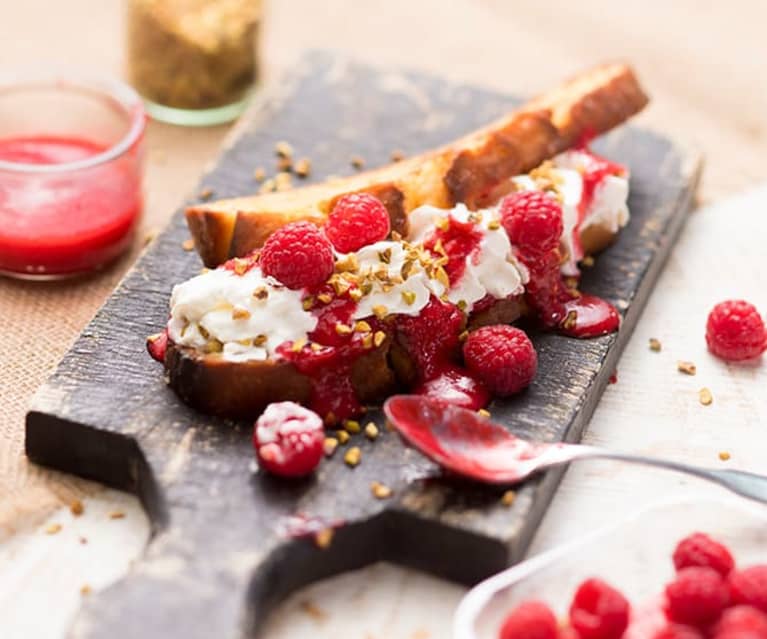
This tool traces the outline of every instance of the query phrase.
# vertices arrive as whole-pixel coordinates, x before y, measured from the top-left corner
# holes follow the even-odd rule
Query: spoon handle
[[[574,446],[572,450],[572,460],[602,458],[658,467],[688,474],[713,482],[737,494],[767,504],[767,477],[745,471],[710,469],[658,458],[611,451],[591,446]]]

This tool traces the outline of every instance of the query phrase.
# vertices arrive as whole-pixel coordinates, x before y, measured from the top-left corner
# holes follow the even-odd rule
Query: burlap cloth
[[[700,147],[706,154],[707,168],[701,195],[706,200],[739,190],[767,178],[767,77],[767,56],[762,31],[767,19],[767,4],[742,0],[702,7],[693,0],[670,3],[555,2],[537,3],[502,1],[389,0],[384,7],[376,2],[284,0],[268,3],[264,45],[267,75],[278,75],[304,48],[334,46],[371,63],[416,67],[510,92],[531,93],[582,67],[607,58],[623,57],[634,62],[654,101],[639,121],[663,129]],[[192,187],[205,162],[213,158],[226,129],[186,130],[152,124],[148,132],[147,209],[139,239],[131,254],[104,272],[78,281],[40,284],[0,280],[0,315],[4,329],[0,357],[0,538],[43,518],[50,510],[99,487],[28,464],[23,455],[23,417],[29,397],[40,384],[137,255],[144,235],[159,228]],[[4,64],[19,65],[61,45],[69,62],[111,73],[120,73],[120,3],[83,0],[52,3],[45,0],[31,0],[4,8],[0,29]],[[88,38],[75,36],[87,27]]]

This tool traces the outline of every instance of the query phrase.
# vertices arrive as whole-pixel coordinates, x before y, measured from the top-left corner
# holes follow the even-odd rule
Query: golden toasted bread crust
[[[508,177],[534,169],[544,160],[572,146],[585,136],[597,135],[616,126],[644,107],[648,101],[632,70],[624,64],[610,64],[597,67],[568,81],[486,127],[439,149],[375,170],[342,179],[289,191],[211,202],[190,207],[186,213],[188,224],[204,263],[212,267],[260,246],[273,231],[291,221],[308,220],[321,226],[340,195],[356,192],[368,192],[382,199],[390,215],[393,229],[406,232],[408,212],[424,204],[450,208],[459,201],[475,208],[495,202],[509,188]]]

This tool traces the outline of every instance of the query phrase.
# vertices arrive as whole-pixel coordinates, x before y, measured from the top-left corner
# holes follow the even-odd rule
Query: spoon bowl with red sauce
[[[536,442],[516,437],[507,428],[475,412],[428,397],[416,395],[398,395],[387,400],[384,405],[384,411],[390,423],[408,443],[444,469],[472,480],[492,484],[515,484],[540,471],[581,459],[609,459],[658,467],[688,474],[716,483],[744,497],[767,503],[767,477],[743,471],[709,469],[663,459],[617,452],[597,447],[576,444]]]

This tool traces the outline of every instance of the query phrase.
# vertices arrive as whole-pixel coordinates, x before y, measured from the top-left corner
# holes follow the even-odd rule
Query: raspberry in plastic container
[[[499,639],[558,639],[558,625],[556,617],[548,606],[543,602],[532,600],[522,603],[508,615],[500,631]]]
[[[705,627],[717,620],[729,602],[729,593],[727,583],[717,571],[711,568],[695,566],[681,569],[673,581],[666,586],[667,608],[667,613],[670,619],[679,623],[692,625],[698,627]]]
[[[390,234],[390,218],[387,210],[379,199],[367,193],[356,193],[343,196],[336,202],[325,226],[325,233],[338,252],[346,253],[356,251],[367,245],[383,240]]]
[[[254,430],[253,443],[259,465],[270,473],[283,477],[300,477],[310,474],[319,464],[323,455],[324,432],[322,419],[316,413],[293,402],[280,402],[270,404],[256,422]]]
[[[730,574],[729,579],[730,592],[733,604],[743,604],[752,606],[766,613],[767,613],[767,565],[753,565],[741,570],[737,570]]]
[[[576,591],[569,613],[571,625],[576,631],[581,639],[620,639],[629,624],[630,606],[628,601],[619,591],[600,579],[590,578],[583,582]]]
[[[727,547],[703,533],[694,533],[679,542],[673,554],[674,567],[678,570],[692,566],[707,567],[712,568],[725,577],[730,573],[735,564],[734,560]]]
[[[706,329],[706,339],[709,351],[718,357],[727,361],[741,361],[755,358],[762,354],[767,348],[767,333],[763,319],[754,305],[742,300],[728,300],[718,304],[713,308],[708,317]]]
[[[320,286],[332,275],[334,268],[334,258],[331,244],[317,227],[307,222],[294,222],[281,227],[268,238],[260,254],[260,265],[264,274],[273,277],[288,288],[296,290]]]

